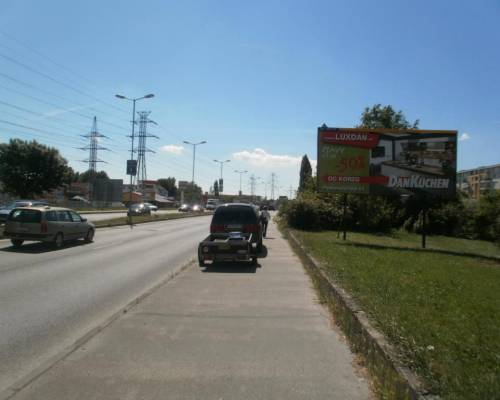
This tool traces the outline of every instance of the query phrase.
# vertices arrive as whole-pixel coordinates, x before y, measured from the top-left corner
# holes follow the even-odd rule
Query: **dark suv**
[[[223,238],[229,236],[231,232],[240,232],[248,238],[251,236],[251,242],[256,244],[257,251],[262,251],[262,226],[260,222],[259,210],[253,205],[236,203],[230,203],[218,206],[213,216],[210,228],[210,232],[213,236]]]

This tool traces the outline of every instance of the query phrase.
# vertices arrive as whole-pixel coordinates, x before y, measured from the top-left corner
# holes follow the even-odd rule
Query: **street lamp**
[[[130,160],[133,160],[134,158],[133,154],[134,150],[135,127],[135,107],[136,101],[143,99],[151,98],[154,97],[154,94],[148,94],[144,96],[137,98],[129,98],[125,96],[117,94],[115,94],[115,97],[133,102],[133,109],[132,130],[131,141]],[[130,183],[129,202],[132,203],[133,178],[133,174],[130,174]]]
[[[188,141],[183,141],[183,143],[194,146],[193,147],[193,157],[192,176],[192,183],[194,187],[194,183],[195,165],[195,160],[196,150],[196,146],[207,143],[206,141],[202,141],[197,143],[192,143]]]
[[[247,170],[234,170],[234,172],[239,174],[240,176],[240,181],[239,194],[241,197],[242,191],[242,174],[244,174],[248,172]]]
[[[220,187],[221,182],[223,182],[223,164],[226,163],[230,162],[231,160],[220,161],[215,159],[213,161],[220,164],[220,180],[219,185]],[[222,193],[222,189],[221,191],[219,187],[219,190],[220,195]]]

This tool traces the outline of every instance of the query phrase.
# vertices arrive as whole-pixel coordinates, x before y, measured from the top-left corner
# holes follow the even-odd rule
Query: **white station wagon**
[[[10,213],[7,219],[4,232],[4,236],[10,238],[12,243],[16,247],[21,246],[24,241],[37,241],[53,243],[56,248],[62,247],[65,241],[84,238],[86,242],[92,242],[95,231],[95,226],[73,210],[65,208],[45,206],[35,206],[33,207],[22,207],[13,209]]]

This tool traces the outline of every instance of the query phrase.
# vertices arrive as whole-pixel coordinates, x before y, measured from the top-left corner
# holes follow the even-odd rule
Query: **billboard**
[[[457,131],[414,130],[343,128],[319,127],[318,132],[317,178],[319,191],[337,193],[351,193],[383,195],[427,193],[443,197],[452,197],[456,192],[456,165]]]

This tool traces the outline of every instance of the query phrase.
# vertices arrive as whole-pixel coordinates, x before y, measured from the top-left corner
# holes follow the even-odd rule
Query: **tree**
[[[308,184],[312,179],[312,168],[309,160],[307,156],[308,155],[304,155],[302,159],[300,171],[299,184],[298,192],[303,192],[306,188]]]
[[[391,105],[383,106],[380,104],[376,104],[370,108],[366,107],[361,116],[361,124],[357,127],[366,128],[381,128],[404,129],[418,129],[419,122],[418,118],[412,125],[408,122],[402,111],[395,111]]]
[[[218,197],[219,195],[219,184],[217,180],[214,183],[213,187],[214,195],[214,196]]]
[[[90,170],[88,170],[82,173],[77,173],[77,177],[76,181],[84,183],[88,183],[91,179],[92,173]],[[110,179],[105,171],[96,171],[94,175],[93,176],[94,179]]]
[[[201,201],[202,195],[202,188],[197,185],[192,183],[188,183],[183,189],[184,193],[184,197],[185,201],[190,202],[197,202]],[[180,194],[178,190],[178,194],[180,197]]]
[[[168,192],[169,196],[174,197],[176,197],[177,193],[176,180],[174,177],[170,177],[166,178],[162,178],[157,180],[157,184],[163,187]]]
[[[20,197],[27,198],[41,195],[45,191],[49,191],[69,182],[74,173],[72,169],[68,167],[67,162],[60,154],[57,149],[46,146],[34,141],[25,141],[18,139],[12,139],[7,143],[0,144],[0,180],[3,184],[4,190],[7,192]]]

